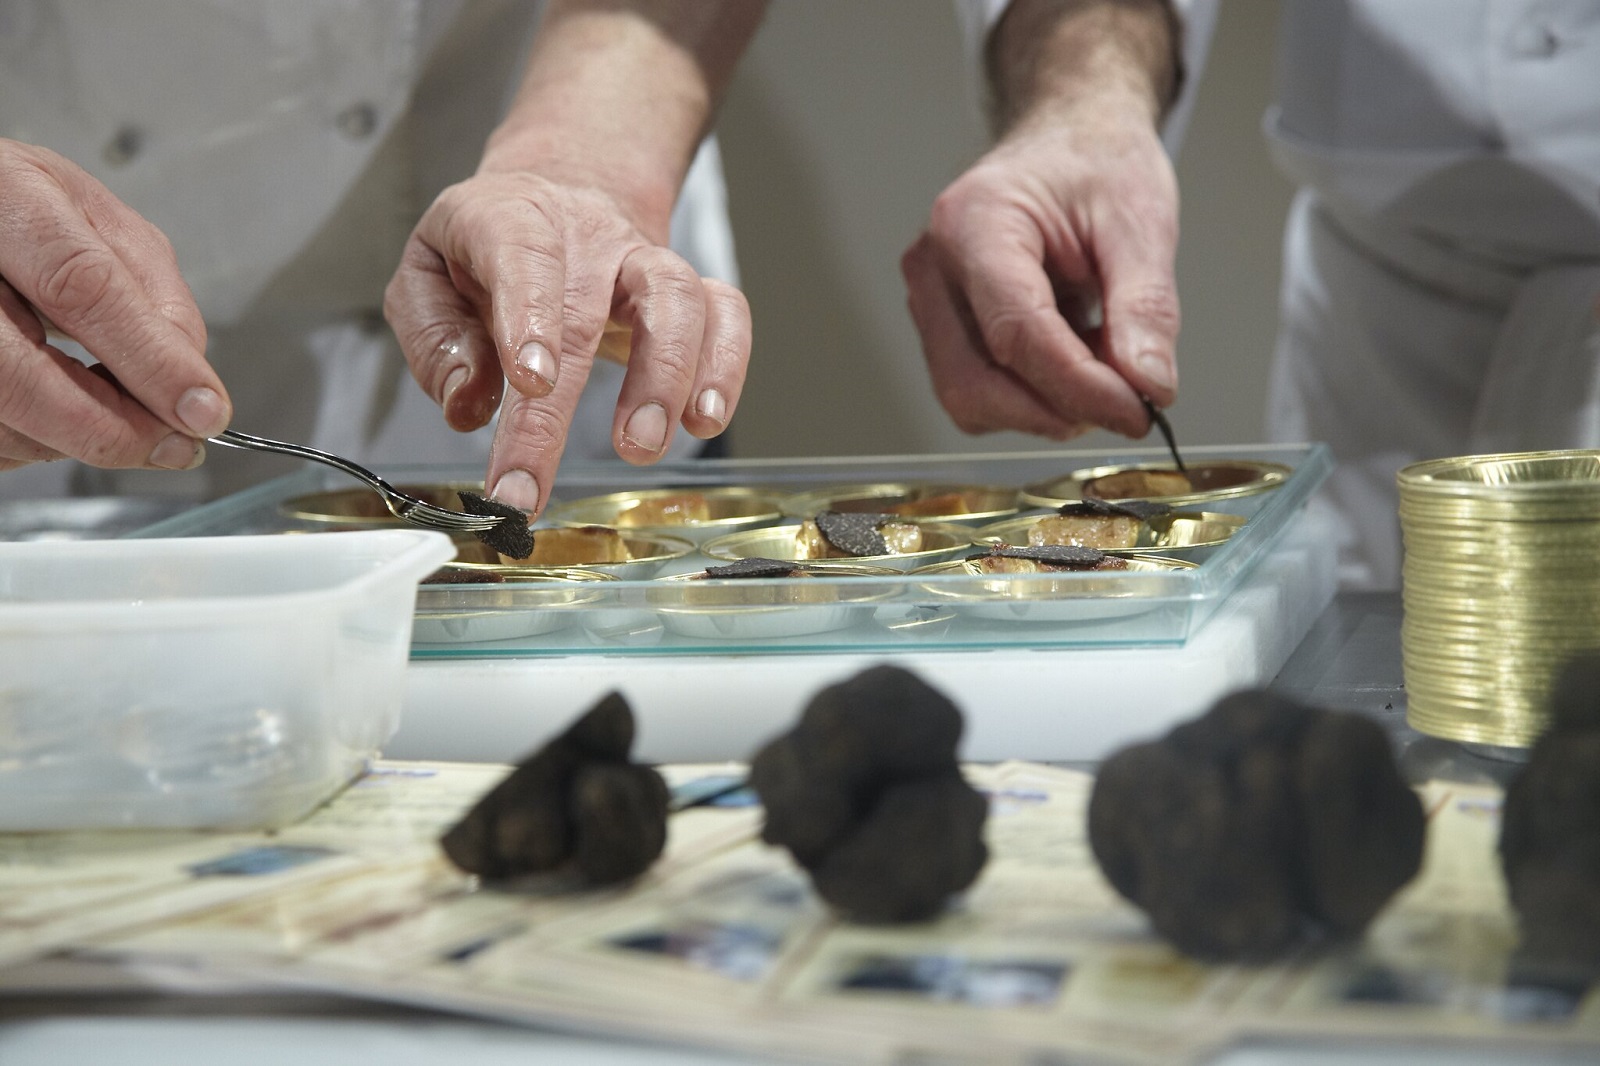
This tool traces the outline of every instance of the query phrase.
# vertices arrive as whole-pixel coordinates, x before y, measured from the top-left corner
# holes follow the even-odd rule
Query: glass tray
[[[1322,444],[1198,447],[1184,451],[1188,465],[1229,459],[1283,468],[1270,490],[1175,502],[1177,508],[1240,516],[1245,521],[1225,542],[1196,551],[1141,550],[1130,570],[1064,573],[1002,581],[986,575],[872,568],[872,572],[704,583],[680,576],[728,561],[704,554],[714,539],[688,534],[692,547],[644,576],[634,567],[573,584],[513,575],[501,584],[424,585],[420,591],[411,655],[415,658],[468,658],[907,650],[1182,645],[1272,549],[1332,467],[1329,452]],[[1028,501],[1076,493],[1073,471],[1168,462],[1162,449],[1132,448],[1118,451],[1064,450],[971,456],[906,456],[761,460],[696,460],[638,468],[618,462],[565,462],[546,517],[582,499],[656,489],[743,486],[780,498],[814,499],[830,488],[914,484],[1017,488],[1021,515],[1050,513]],[[350,479],[318,465],[149,526],[135,536],[160,537],[322,531],[341,527],[293,516],[283,504],[309,494],[353,488]],[[452,467],[405,467],[383,471],[392,484],[481,485],[481,471]],[[947,565],[975,547],[951,549],[942,559]],[[994,516],[960,526],[975,532]],[[798,519],[774,514],[773,526]],[[801,586],[804,602],[788,602]]]

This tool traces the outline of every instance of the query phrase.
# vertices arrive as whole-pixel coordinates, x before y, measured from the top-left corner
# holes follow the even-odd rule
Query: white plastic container
[[[445,534],[410,529],[323,534],[0,544],[0,830],[141,827],[261,828],[286,824],[309,811],[357,774],[398,726],[417,582],[455,553]]]

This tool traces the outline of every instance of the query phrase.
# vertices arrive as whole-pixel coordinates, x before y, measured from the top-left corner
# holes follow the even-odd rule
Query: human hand
[[[1177,182],[1144,105],[1120,110],[1104,107],[1019,125],[937,198],[925,231],[901,259],[908,297],[937,396],[958,426],[969,433],[1013,429],[1066,440],[1098,425],[1138,438],[1151,427],[1141,394],[1163,408],[1176,397],[1175,345],[1180,316],[1173,272],[1177,235]]]
[[[386,295],[386,311],[420,385],[441,404],[449,424],[460,431],[479,428],[502,406],[486,483],[495,498],[535,513],[554,477],[579,397],[604,334],[615,339],[619,325],[631,328],[632,338],[611,435],[618,454],[636,465],[654,462],[664,453],[679,422],[696,437],[713,437],[725,429],[742,389],[751,341],[750,313],[743,295],[731,285],[699,277],[690,265],[629,219],[616,198],[599,188],[527,173],[487,172],[444,191],[418,224]]]
[[[193,468],[205,458],[201,440],[226,428],[232,411],[223,385],[205,359],[206,329],[166,237],[75,164],[46,149],[0,138],[0,346],[0,471],[69,456],[100,467]],[[85,367],[48,341],[51,328],[81,344],[99,363]]]

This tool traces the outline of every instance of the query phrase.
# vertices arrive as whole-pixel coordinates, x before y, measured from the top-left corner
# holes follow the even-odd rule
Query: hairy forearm
[[[1027,122],[1062,117],[1081,107],[1111,103],[1146,111],[1157,124],[1176,99],[1183,79],[1180,24],[1170,0],[1014,0],[988,39],[985,56],[992,97],[992,118],[997,134]]]
[[[699,141],[709,129],[717,106],[739,58],[762,19],[766,0],[552,0],[532,51],[524,80],[503,124],[492,134],[480,170],[501,171],[536,168],[548,176],[593,180],[597,174],[647,231],[664,230],[676,195]]]

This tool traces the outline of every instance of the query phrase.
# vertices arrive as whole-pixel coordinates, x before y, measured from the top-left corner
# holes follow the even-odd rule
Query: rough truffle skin
[[[1078,517],[1122,515],[1144,521],[1171,514],[1173,509],[1167,504],[1143,500],[1110,501],[1091,496],[1078,501],[1073,501],[1060,505],[1056,512],[1063,517]]]
[[[1513,905],[1520,915],[1519,967],[1537,974],[1600,976],[1600,652],[1589,652],[1568,662],[1556,677],[1549,703],[1550,724],[1531,749],[1527,763],[1508,786],[1503,803],[1499,855]]]
[[[963,725],[961,712],[949,699],[904,669],[880,665],[821,691],[809,702],[795,728],[765,745],[751,763],[750,782],[767,809],[762,839],[787,848],[810,873],[819,896],[848,917],[863,922],[920,921],[940,913],[949,897],[972,884],[989,856],[981,835],[988,802],[963,779],[955,756]]]
[[[748,579],[792,576],[799,568],[792,562],[761,557],[747,557],[725,565],[713,565],[706,568],[703,575],[708,578],[727,579]]]
[[[1018,545],[998,544],[983,552],[975,553],[966,557],[970,561],[980,560],[987,556],[995,556],[1031,560],[1048,565],[1068,569],[1094,569],[1106,560],[1107,554],[1095,548],[1075,545]]]
[[[885,523],[894,520],[894,516],[876,513],[854,512],[841,512],[826,510],[817,514],[814,520],[824,539],[836,549],[855,557],[880,556],[889,554],[889,548],[880,528]]]
[[[1311,708],[1259,689],[1224,697],[1204,716],[1175,728],[1164,739],[1123,749],[1103,763],[1087,811],[1089,842],[1102,871],[1118,892],[1145,911],[1157,932],[1186,954],[1210,960],[1266,961],[1313,937],[1357,938],[1381,908],[1420,869],[1426,825],[1422,803],[1398,772],[1386,734],[1378,724],[1359,714]]]
[[[610,693],[562,733],[516,767],[440,839],[445,854],[462,870],[493,880],[568,870],[588,885],[606,885],[630,880],[646,870],[665,846],[669,792],[657,771],[628,761],[635,730],[632,711],[620,693]]]
[[[474,515],[497,516],[505,520],[487,530],[473,532],[473,536],[493,548],[500,554],[509,558],[526,559],[532,554],[534,545],[534,532],[529,528],[527,515],[519,509],[468,490],[459,490],[458,494],[464,511]]]

